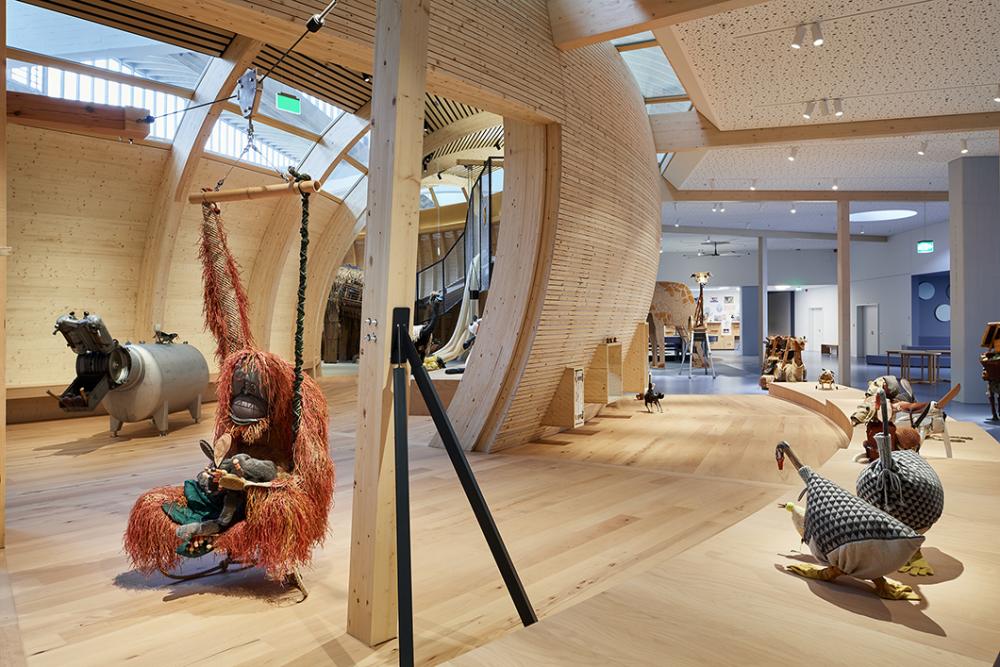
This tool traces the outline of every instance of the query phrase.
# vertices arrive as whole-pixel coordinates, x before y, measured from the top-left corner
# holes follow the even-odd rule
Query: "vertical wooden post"
[[[0,434],[0,550],[5,546],[6,449],[7,444],[6,431],[6,377],[5,373],[6,343],[7,271],[8,258],[6,249],[7,243],[7,201],[6,94],[6,47],[5,42],[0,45],[0,157],[0,213],[0,252],[0,426],[2,430]],[[0,10],[0,34],[6,35],[6,4]]]
[[[769,332],[768,319],[768,283],[767,238],[761,235],[758,239],[758,284],[759,288],[758,301],[758,315],[760,334],[754,343],[758,350],[757,354],[762,364],[764,363],[763,340],[767,338]]]
[[[371,151],[370,156],[366,246],[358,397],[359,401],[347,629],[349,633],[371,646],[396,637],[396,566],[394,544],[395,517],[391,372],[389,357],[392,309],[399,306],[412,307],[414,299],[419,212],[429,0],[378,0],[377,5]]]
[[[846,200],[837,200],[837,280],[838,344],[838,380],[841,385],[851,386],[851,312],[850,241],[850,202]]]

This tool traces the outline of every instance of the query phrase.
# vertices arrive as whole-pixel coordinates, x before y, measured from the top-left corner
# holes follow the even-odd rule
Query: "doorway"
[[[877,355],[879,351],[879,344],[878,305],[858,305],[857,310],[857,358],[864,360],[869,355]]]
[[[826,342],[823,336],[823,307],[810,307],[808,314],[808,342],[816,349],[820,349],[820,345]]]

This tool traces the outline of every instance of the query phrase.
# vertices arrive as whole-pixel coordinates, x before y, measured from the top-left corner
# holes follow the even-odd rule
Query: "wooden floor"
[[[8,542],[5,573],[0,560],[0,645],[5,647],[3,664],[16,664],[17,630],[28,662],[33,665],[186,664],[379,664],[395,662],[394,641],[372,650],[345,634],[348,545],[352,481],[355,379],[329,378],[321,381],[330,400],[332,450],[338,474],[330,537],[306,577],[312,596],[302,605],[291,604],[294,596],[252,572],[182,584],[129,572],[119,545],[131,503],[144,489],[189,478],[204,463],[196,441],[209,433],[213,406],[199,426],[176,414],[169,437],[160,438],[146,425],[129,425],[118,439],[109,438],[103,417],[9,426]],[[666,414],[646,415],[639,403],[626,402],[609,417],[593,420],[581,434],[560,436],[571,444],[540,444],[502,455],[471,455],[473,466],[540,618],[545,619],[690,549],[788,493],[790,480],[736,479],[755,447],[764,459],[778,437],[810,437],[817,453],[835,451],[843,435],[828,422],[764,397],[702,397],[675,411],[681,398],[666,400]],[[429,418],[412,418],[412,486],[417,657],[421,664],[437,664],[495,640],[518,627],[516,616],[443,451],[423,446],[432,434]],[[722,414],[739,425],[698,434],[698,425],[718,422]],[[656,452],[657,448],[687,446],[682,457]],[[677,430],[690,434],[687,445],[669,438]],[[709,462],[733,451],[729,466]],[[4,598],[6,577],[17,614]]]
[[[897,577],[920,592],[922,602],[884,601],[871,594],[867,584],[850,580],[829,583],[806,580],[785,572],[782,565],[813,558],[799,540],[785,511],[771,504],[713,537],[561,613],[454,660],[452,664],[465,666],[630,665],[752,664],[759,665],[839,664],[934,665],[994,664],[1000,650],[1000,539],[996,533],[1000,522],[1000,445],[973,423],[953,423],[950,431],[973,439],[954,445],[955,458],[946,460],[941,442],[927,441],[922,452],[942,478],[946,495],[945,515],[929,532],[924,553],[937,570],[933,578]],[[821,473],[851,490],[861,466],[852,459],[861,449],[858,439],[821,466]],[[804,404],[836,397],[833,406],[850,411],[862,393],[851,389],[826,394],[795,384],[797,395],[786,394]],[[794,500],[802,486],[793,470],[784,473],[795,485],[780,501]]]

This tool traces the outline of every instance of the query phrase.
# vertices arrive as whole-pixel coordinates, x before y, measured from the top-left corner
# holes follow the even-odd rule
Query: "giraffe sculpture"
[[[694,316],[695,300],[689,287],[684,283],[665,281],[658,281],[655,285],[649,314],[653,357],[652,366],[661,368],[665,366],[664,334],[666,328],[673,328],[681,339],[686,341],[689,334],[688,324]],[[696,357],[696,365],[700,366],[700,359]]]
[[[690,275],[698,282],[699,290],[699,295],[696,304],[692,330],[696,332],[703,332],[707,330],[704,317],[704,287],[708,282],[711,276],[710,272],[696,272]]]

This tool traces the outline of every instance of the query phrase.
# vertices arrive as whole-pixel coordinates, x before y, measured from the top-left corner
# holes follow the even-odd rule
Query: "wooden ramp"
[[[808,581],[785,572],[782,566],[800,559],[813,560],[806,547],[800,544],[787,513],[772,503],[710,539],[563,612],[454,660],[451,665],[475,666],[756,664],[760,665],[805,664],[961,665],[994,663],[1000,650],[1000,537],[996,534],[1000,521],[1000,445],[974,423],[954,423],[952,433],[973,438],[965,443],[954,443],[955,459],[945,459],[941,442],[929,441],[922,451],[943,479],[946,495],[945,514],[929,533],[924,553],[936,569],[935,577],[919,578],[900,574],[897,578],[914,587],[924,597],[920,603],[882,600],[870,593],[868,584],[846,580],[834,583]],[[826,405],[827,397],[835,399],[831,405],[850,412],[863,393],[859,391],[816,392],[806,385],[783,385],[782,395],[803,405]],[[857,437],[849,448],[838,452],[820,468],[822,473],[851,490],[861,466],[852,460],[861,448]],[[794,486],[779,501],[795,500],[801,487],[794,470],[783,474]]]

